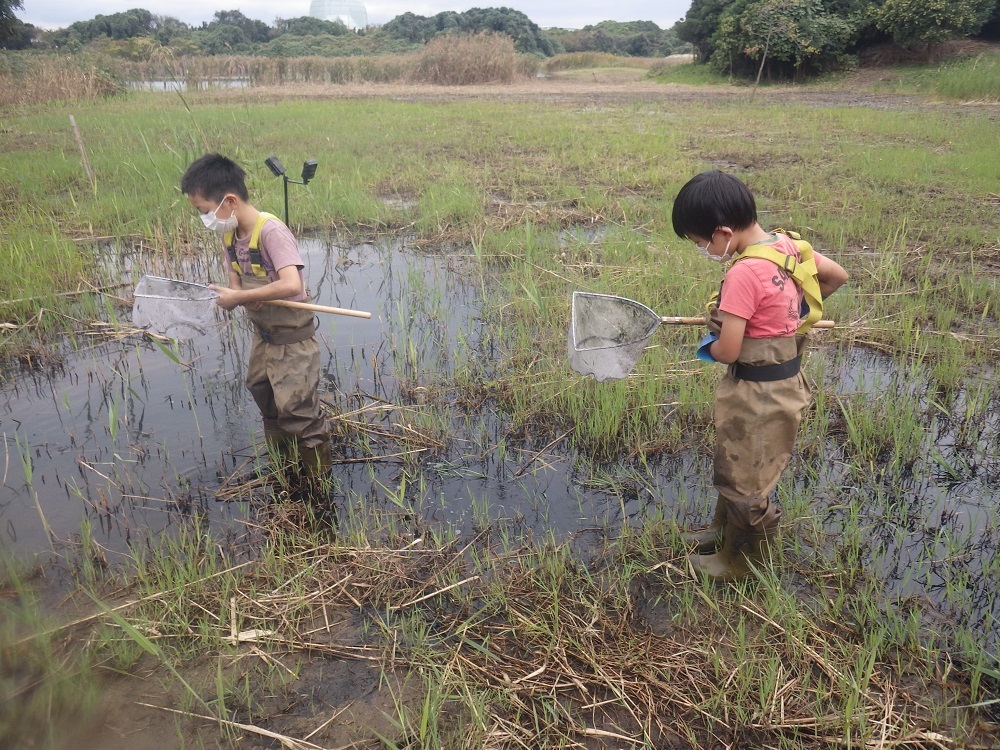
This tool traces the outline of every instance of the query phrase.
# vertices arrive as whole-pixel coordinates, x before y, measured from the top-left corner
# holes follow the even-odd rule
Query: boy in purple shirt
[[[273,300],[309,301],[303,278],[303,265],[294,235],[277,217],[257,210],[250,202],[243,168],[220,154],[206,154],[191,164],[181,179],[181,189],[209,229],[220,232],[226,255],[230,287],[210,286],[218,293],[217,304],[227,311],[242,305],[252,323],[255,333],[249,357],[246,384],[262,414],[265,440],[269,450],[288,468],[303,469],[307,477],[315,480],[327,472],[331,464],[329,430],[318,396],[320,360],[313,313],[264,303]]]

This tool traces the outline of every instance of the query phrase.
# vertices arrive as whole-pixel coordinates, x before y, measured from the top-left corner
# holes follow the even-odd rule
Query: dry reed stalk
[[[505,35],[483,32],[476,34],[449,34],[435,37],[418,53],[416,67],[410,72],[409,81],[442,85],[470,85],[488,83],[512,83],[524,70],[519,68],[513,39]]]
[[[96,190],[97,185],[95,176],[88,159],[85,145],[74,115],[70,114],[69,119],[74,136],[76,142],[81,155],[82,164],[91,186],[92,190]]]

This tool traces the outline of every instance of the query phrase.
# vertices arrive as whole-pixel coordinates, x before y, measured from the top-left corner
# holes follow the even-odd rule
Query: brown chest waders
[[[714,554],[695,554],[688,558],[692,569],[718,581],[738,580],[750,576],[750,565],[763,566],[769,554],[769,542],[775,535],[782,512],[769,498],[789,462],[802,415],[811,401],[811,389],[799,368],[805,341],[804,335],[780,338],[744,339],[738,363],[730,366],[718,387],[715,402],[716,435],[714,484],[720,495],[720,508],[716,510],[724,525],[720,546]]]
[[[326,418],[321,409],[318,391],[320,365],[318,344],[315,337],[315,317],[310,311],[265,304],[257,311],[246,310],[255,330],[249,358],[246,385],[262,414],[266,440],[270,446],[293,460],[299,457],[307,472],[321,471],[329,467],[329,432]],[[258,288],[269,282],[267,278],[243,276],[242,280],[244,289]]]

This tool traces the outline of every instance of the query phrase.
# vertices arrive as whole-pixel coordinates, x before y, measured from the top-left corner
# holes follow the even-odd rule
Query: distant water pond
[[[169,79],[137,81],[129,81],[128,86],[131,90],[159,92],[168,92],[198,90],[207,90],[215,88],[248,88],[251,84],[248,78],[229,78],[227,79],[213,79],[209,81],[196,81],[192,82],[178,79]]]

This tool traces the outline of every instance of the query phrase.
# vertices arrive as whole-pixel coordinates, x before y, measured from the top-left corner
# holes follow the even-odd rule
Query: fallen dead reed
[[[167,682],[181,661],[215,661],[231,666],[249,659],[287,667],[301,658],[365,661],[417,683],[406,699],[394,693],[390,730],[378,746],[435,748],[640,747],[698,748],[740,746],[811,749],[841,747],[984,748],[997,738],[983,690],[952,678],[948,652],[923,648],[915,629],[895,630],[824,607],[810,608],[768,573],[751,585],[716,589],[691,579],[670,528],[654,526],[598,545],[586,563],[570,552],[572,543],[513,543],[504,522],[492,523],[468,538],[443,540],[429,528],[416,536],[402,517],[359,517],[366,511],[344,507],[321,523],[309,508],[285,503],[251,524],[248,534],[265,541],[256,560],[234,565],[190,535],[185,543],[145,554],[126,583],[135,599],[74,626],[98,635],[94,656],[123,666],[143,652],[154,655]],[[226,694],[226,712],[206,715],[239,733],[283,737],[286,747],[326,747],[339,736],[330,722],[354,704],[299,706],[303,715],[316,715],[311,732],[290,735],[287,717],[263,712],[260,696],[217,684],[199,691],[184,683],[194,705],[179,712],[196,725]],[[343,613],[359,615],[361,639],[343,636]],[[177,705],[144,705],[143,710],[176,710]],[[260,691],[280,690],[272,680],[258,686]],[[937,705],[966,706],[941,713]],[[371,732],[357,741],[380,742]]]

